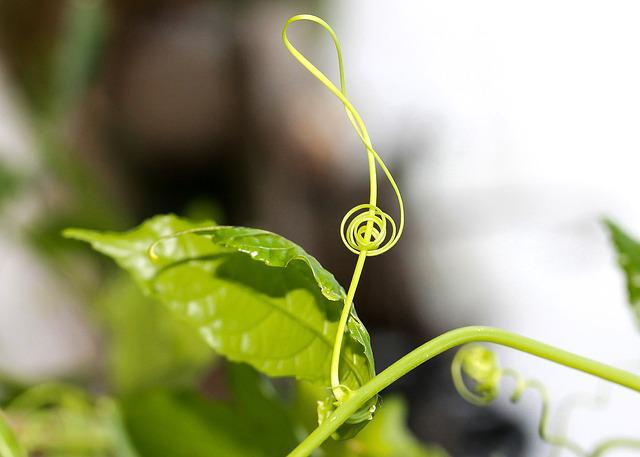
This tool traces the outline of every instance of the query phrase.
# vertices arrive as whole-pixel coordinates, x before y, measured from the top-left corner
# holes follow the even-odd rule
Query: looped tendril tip
[[[340,232],[343,243],[352,252],[359,256],[346,297],[334,344],[331,367],[331,381],[334,395],[339,402],[345,395],[339,377],[339,367],[342,342],[354,297],[366,257],[379,255],[391,249],[401,237],[404,227],[404,206],[398,186],[386,165],[374,149],[366,127],[360,115],[348,98],[346,92],[344,68],[339,41],[334,31],[323,19],[312,15],[303,14],[294,16],[287,20],[282,32],[282,39],[285,47],[293,56],[304,67],[341,101],[351,125],[362,142],[367,153],[370,187],[369,203],[359,205],[347,212],[341,223]],[[332,39],[336,50],[339,69],[340,89],[328,77],[306,58],[288,39],[287,30],[291,24],[299,21],[308,21],[319,25],[327,31]],[[395,193],[399,210],[399,221],[397,225],[391,217],[377,206],[377,185],[376,166],[380,167]]]
[[[494,401],[499,393],[499,389],[502,373],[497,358],[494,353],[484,346],[477,344],[469,344],[461,348],[456,354],[451,366],[451,370],[453,381],[457,391],[463,398],[471,403],[481,406],[487,405]],[[473,387],[469,388],[465,381],[465,376],[475,383]]]
[[[455,356],[451,366],[451,373],[455,388],[462,397],[471,403],[481,406],[487,405],[493,402],[499,394],[500,383],[504,376],[514,378],[515,386],[509,400],[514,403],[519,402],[525,392],[531,389],[539,392],[542,402],[542,407],[538,427],[538,433],[541,439],[551,445],[569,450],[575,455],[581,457],[598,457],[609,451],[617,448],[640,449],[640,440],[621,438],[605,440],[590,451],[584,450],[579,444],[564,436],[552,435],[548,430],[548,425],[550,413],[550,401],[548,391],[542,383],[536,380],[527,380],[517,371],[507,368],[500,368],[498,360],[494,353],[483,345],[477,344],[468,344],[459,349]],[[473,387],[468,387],[465,377],[473,382]]]

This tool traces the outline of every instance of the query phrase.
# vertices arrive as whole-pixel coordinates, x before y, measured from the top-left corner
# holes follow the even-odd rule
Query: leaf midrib
[[[333,349],[333,343],[324,333],[320,332],[304,320],[298,319],[296,315],[290,312],[285,309],[275,305],[261,295],[258,295],[258,300],[266,304],[266,306],[270,307],[275,311],[279,311],[279,312],[295,322],[299,323],[302,327],[306,329],[325,344],[329,349],[328,355],[330,355]],[[361,378],[360,374],[351,360],[342,353],[341,358],[349,367],[360,385],[364,384],[364,380]],[[246,328],[238,332],[249,330],[259,324],[262,320]],[[261,357],[264,359],[278,360],[278,358]],[[305,349],[307,348],[305,347],[293,354],[298,353]]]

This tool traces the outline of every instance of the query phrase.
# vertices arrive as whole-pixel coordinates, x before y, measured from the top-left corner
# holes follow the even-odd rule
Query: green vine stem
[[[309,455],[324,442],[327,438],[368,400],[401,377],[432,358],[452,348],[469,343],[479,342],[492,343],[518,350],[595,376],[635,391],[640,392],[640,377],[624,370],[604,364],[508,331],[489,327],[473,326],[456,329],[445,333],[429,341],[406,355],[376,376],[357,390],[353,391],[335,411],[302,442],[290,453],[288,457],[304,457]],[[596,450],[595,456],[602,455],[603,450]]]

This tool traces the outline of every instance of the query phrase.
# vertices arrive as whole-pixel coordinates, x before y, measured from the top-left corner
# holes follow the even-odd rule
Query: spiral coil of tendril
[[[298,15],[289,19],[285,25],[282,37],[285,46],[294,57],[314,76],[319,80],[343,103],[348,119],[364,146],[369,160],[370,186],[370,203],[359,205],[351,209],[344,217],[341,223],[340,233],[343,243],[352,253],[373,256],[381,254],[392,248],[397,242],[402,234],[404,226],[404,206],[400,192],[394,179],[384,162],[373,148],[366,127],[359,114],[346,95],[345,80],[342,56],[337,36],[328,24],[320,18],[310,15]],[[339,67],[340,89],[335,85],[299,51],[292,45],[287,36],[286,32],[289,25],[298,21],[309,21],[320,25],[330,34],[336,49]],[[376,176],[376,165],[381,168],[394,191],[398,203],[400,220],[397,226],[393,218],[376,206],[377,189]],[[390,230],[386,229],[389,224]]]
[[[342,240],[346,247],[353,253],[358,254],[365,252],[367,256],[373,256],[381,254],[389,250],[396,239],[397,235],[397,229],[396,224],[393,218],[376,206],[368,204],[362,204],[353,208],[343,217],[340,228],[340,232]],[[391,226],[391,231],[389,235],[387,225]],[[371,225],[370,233],[367,233],[368,229],[368,225]]]

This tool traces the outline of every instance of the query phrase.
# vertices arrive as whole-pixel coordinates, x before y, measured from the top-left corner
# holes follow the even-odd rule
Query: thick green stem
[[[317,448],[368,400],[401,377],[423,363],[453,347],[473,342],[493,343],[512,348],[601,378],[636,391],[640,392],[640,377],[631,373],[554,347],[501,329],[475,326],[477,327],[466,327],[450,331],[435,338],[406,355],[351,394],[338,408],[297,447],[290,453],[288,457],[301,457],[308,456]]]

